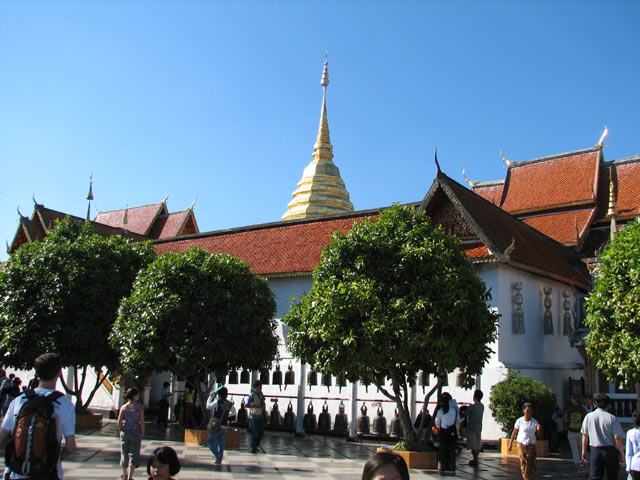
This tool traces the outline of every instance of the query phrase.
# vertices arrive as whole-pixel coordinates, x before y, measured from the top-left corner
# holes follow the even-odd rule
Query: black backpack
[[[227,422],[228,415],[232,406],[232,403],[225,399],[219,401],[217,407],[216,411],[212,413],[211,417],[208,424],[207,429],[209,433],[217,433],[220,429],[221,426],[226,426]]]
[[[27,390],[24,394],[26,398],[17,415],[14,428],[5,449],[5,462],[10,471],[22,475],[27,476],[31,479],[58,480],[57,469],[60,447],[54,410],[54,404],[63,394],[56,391],[45,396],[39,395],[32,390]],[[7,472],[6,479],[11,475]]]

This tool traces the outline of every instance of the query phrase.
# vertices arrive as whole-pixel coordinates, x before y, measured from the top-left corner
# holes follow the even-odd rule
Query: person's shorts
[[[471,431],[473,430],[467,430],[467,446],[470,450],[474,450],[478,451],[481,450],[481,432]]]

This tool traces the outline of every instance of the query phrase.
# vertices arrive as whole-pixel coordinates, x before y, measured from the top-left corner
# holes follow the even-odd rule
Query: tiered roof
[[[449,233],[453,233],[463,240],[461,249],[473,262],[480,263],[490,262],[508,264],[550,278],[558,279],[582,289],[588,288],[588,275],[578,254],[542,234],[444,175],[440,172],[425,199],[418,205]],[[246,262],[254,273],[271,276],[291,276],[311,273],[320,259],[323,248],[330,242],[331,234],[336,231],[347,233],[353,223],[367,217],[375,217],[380,213],[378,209],[324,217],[266,224],[194,235],[176,239],[154,241],[157,253],[161,254],[171,251],[185,251],[192,247],[200,247],[215,253],[228,253]]]
[[[505,180],[494,182],[469,182],[473,191],[546,235],[568,246],[575,246],[591,257],[609,236],[597,230],[609,229],[610,219],[609,209],[612,201],[616,210],[616,218],[618,225],[638,216],[640,207],[640,156],[632,157],[611,162],[604,162],[601,144],[590,148],[521,162],[509,161]]]
[[[20,215],[20,223],[13,241],[8,249],[9,254],[15,252],[22,244],[37,241],[41,241],[49,232],[54,225],[56,220],[61,220],[68,216],[73,220],[79,222],[85,222],[85,219],[47,208],[42,204],[35,203],[33,213],[31,218]],[[129,238],[135,241],[140,241],[148,238],[127,230],[95,222],[91,222],[95,232],[105,237],[118,234]]]
[[[95,220],[91,222],[95,232],[101,236],[121,235],[136,241],[178,237],[183,235],[194,234],[199,232],[193,209],[193,205],[185,211],[174,213],[169,213],[166,206],[166,201],[156,204],[107,212],[99,212]],[[13,253],[23,244],[42,240],[49,232],[56,220],[62,219],[68,216],[74,221],[83,223],[85,219],[47,208],[42,204],[35,203],[31,218],[20,215],[20,223],[14,239],[8,249],[8,253]]]

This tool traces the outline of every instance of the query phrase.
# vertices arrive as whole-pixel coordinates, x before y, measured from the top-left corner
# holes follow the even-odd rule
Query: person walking
[[[582,436],[580,432],[583,420],[588,411],[581,405],[581,399],[575,393],[571,398],[569,407],[564,411],[564,422],[568,427],[568,432],[567,436],[576,470],[577,475],[581,476],[586,474],[586,466],[582,460]]]
[[[4,395],[4,402],[2,406],[2,415],[5,416],[8,409],[13,400],[18,397],[21,393],[21,387],[22,381],[18,376],[14,376],[9,386],[4,388],[1,393]]]
[[[158,424],[162,424],[164,428],[167,428],[168,424],[171,393],[170,388],[170,382],[165,381],[162,388],[161,393],[161,397],[159,403],[159,411],[157,421]]]
[[[585,462],[590,461],[590,480],[600,480],[605,472],[608,480],[617,480],[620,463],[624,466],[625,461],[624,444],[624,432],[619,422],[614,415],[610,414],[607,410],[610,404],[610,398],[604,394],[598,394],[595,399],[597,410],[586,414],[581,427],[582,439],[582,458]]]
[[[250,409],[249,419],[251,434],[251,453],[257,453],[262,438],[264,434],[265,425],[264,420],[264,416],[266,411],[265,398],[262,392],[262,384],[259,380],[255,380],[253,384],[253,392],[246,398],[245,406]]]
[[[536,475],[536,464],[537,460],[536,451],[536,445],[537,441],[536,434],[540,432],[541,428],[539,423],[533,416],[533,405],[528,402],[523,405],[523,416],[517,419],[511,437],[509,444],[509,450],[511,450],[515,438],[520,447],[520,467],[523,480],[531,480]]]
[[[467,425],[467,447],[471,450],[473,458],[468,464],[474,467],[478,467],[478,459],[481,448],[481,436],[484,408],[484,406],[481,402],[484,393],[480,390],[475,390],[473,397],[474,403],[467,408],[465,412],[465,416]]]
[[[124,480],[132,480],[135,469],[139,464],[139,459],[141,443],[144,432],[144,408],[138,401],[139,397],[137,388],[130,388],[126,390],[124,398],[128,401],[120,408],[117,423],[121,445],[121,458],[120,463],[123,472],[121,478]]]
[[[635,427],[628,430],[626,436],[626,470],[631,478],[633,480],[640,480],[640,409],[637,409],[633,412],[632,417]]]
[[[452,400],[451,395],[447,392],[443,392],[440,398],[439,408],[436,414],[435,421],[435,425],[439,432],[439,446],[438,455],[439,469],[440,473],[447,471],[456,471],[456,449],[458,437],[457,426],[460,422],[460,418],[457,406]]]
[[[6,394],[4,393],[4,389],[10,387],[11,385],[11,381],[7,375],[5,369],[0,369],[0,413],[6,397]]]
[[[186,382],[184,394],[184,413],[183,424],[186,429],[192,428],[193,418],[194,404],[195,388],[193,388],[189,382]]]
[[[208,446],[215,458],[215,464],[221,464],[223,456],[227,429],[228,421],[236,417],[236,410],[234,405],[227,399],[228,391],[226,387],[222,386],[214,390],[207,401],[206,408],[211,411],[211,418],[208,428]]]
[[[47,397],[53,395],[53,416],[55,420],[56,431],[55,433],[56,449],[59,453],[56,470],[58,479],[63,479],[62,461],[69,457],[76,450],[75,431],[75,424],[76,416],[74,406],[68,398],[56,391],[57,381],[61,374],[61,360],[59,355],[55,353],[46,353],[34,359],[34,366],[36,373],[40,379],[40,386],[33,391],[36,395]],[[9,441],[16,426],[16,420],[19,416],[21,408],[29,399],[27,394],[22,394],[11,404],[3,421],[0,431],[0,449],[4,450],[4,448]],[[16,473],[7,468],[4,479],[24,479],[28,477]],[[65,441],[64,447],[60,449],[63,437]]]

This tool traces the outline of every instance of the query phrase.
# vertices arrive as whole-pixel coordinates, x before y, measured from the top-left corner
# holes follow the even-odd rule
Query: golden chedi
[[[326,90],[329,83],[328,64],[325,60],[322,79],[321,83],[323,87],[323,99],[320,122],[316,142],[314,146],[313,159],[305,169],[291,200],[288,205],[288,209],[282,217],[282,220],[287,220],[350,212],[355,211],[338,168],[333,162],[333,148],[330,141],[326,105]]]

